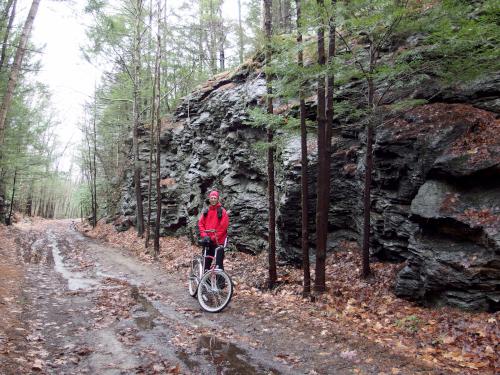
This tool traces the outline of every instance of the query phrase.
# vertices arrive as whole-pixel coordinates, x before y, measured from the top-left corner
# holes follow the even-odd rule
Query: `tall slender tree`
[[[276,246],[275,229],[276,225],[275,210],[275,190],[274,159],[273,129],[270,123],[267,127],[267,140],[268,144],[267,155],[268,194],[269,222],[268,228],[269,232],[269,237],[268,241],[269,247],[268,253],[269,267],[269,288],[273,288],[277,280],[276,259]],[[271,53],[272,43],[272,26],[271,22],[272,16],[271,12],[272,0],[264,0],[264,24],[266,40],[265,55],[267,95],[267,113],[273,115],[272,82],[272,76],[269,69],[271,63],[272,51]]]
[[[153,167],[153,152],[155,145],[155,134],[154,130],[156,125],[155,121],[156,109],[156,98],[157,82],[156,77],[158,73],[157,70],[157,57],[155,57],[154,67],[149,69],[152,77],[152,96],[151,102],[152,104],[150,114],[151,112],[149,147],[148,177],[147,214],[147,222],[145,230],[145,247],[148,248],[149,244],[151,229],[152,201],[152,191],[153,179],[152,175]],[[152,39],[152,26],[153,28],[152,20],[153,14],[152,1],[150,1],[150,14],[149,21],[150,39]],[[150,45],[152,44],[152,40],[150,40]]]
[[[141,104],[140,91],[140,79],[141,65],[140,61],[141,55],[141,43],[143,34],[141,28],[143,5],[143,0],[135,0],[135,20],[133,42],[133,105],[133,137],[134,159],[134,181],[136,201],[136,228],[138,237],[142,237],[144,232],[144,226],[143,203],[141,188],[141,166],[139,156],[139,143],[138,130],[140,123],[141,117],[140,102]]]
[[[303,295],[306,296],[310,295],[311,289],[309,255],[308,209],[308,167],[307,144],[306,112],[304,88],[304,82],[301,82],[299,88],[300,112],[301,146],[301,234],[302,259],[303,271]],[[303,41],[301,28],[302,24],[301,6],[302,0],[295,0],[296,4],[297,21],[297,37],[298,51],[297,62],[299,69],[303,69],[304,65],[303,58],[303,48],[302,43]]]
[[[333,64],[335,55],[335,42],[336,44],[334,16],[333,13],[328,16],[328,57],[326,73],[326,85],[327,83],[326,96],[325,125],[324,130],[324,149],[322,153],[319,157],[322,159],[320,164],[322,169],[320,173],[323,177],[321,189],[318,188],[318,195],[321,190],[321,204],[317,207],[317,211],[321,210],[321,222],[318,222],[318,227],[321,226],[320,234],[317,241],[321,241],[321,257],[320,262],[316,262],[316,282],[315,286],[317,291],[321,291],[326,290],[325,265],[327,245],[328,225],[328,215],[330,204],[330,186],[331,164],[331,149],[334,107],[334,84],[335,80],[333,68]],[[332,0],[333,5],[329,12],[334,12],[336,0]]]
[[[239,63],[242,64],[243,62],[244,54],[244,50],[243,33],[244,33],[243,29],[241,13],[241,0],[237,0],[238,10],[238,45]]]
[[[381,51],[389,44],[392,37],[407,14],[408,0],[402,1],[379,0],[374,2],[357,3],[345,2],[345,11],[350,13],[354,8],[362,10],[351,23],[348,16],[345,20],[344,31],[364,36],[368,45],[368,57],[363,47],[363,53],[356,53],[356,48],[351,45],[341,33],[337,33],[349,53],[352,57],[362,76],[365,81],[367,89],[366,94],[367,99],[366,104],[367,113],[365,166],[363,200],[363,228],[361,277],[366,278],[370,275],[370,235],[371,225],[370,221],[371,213],[371,190],[373,167],[373,150],[375,123],[378,119],[380,103],[387,92],[393,86],[395,82],[401,80],[401,76],[397,77],[396,81],[390,80],[376,97],[375,79],[381,63],[380,58]],[[397,69],[392,68],[401,75],[402,70],[400,65]]]
[[[20,40],[16,52],[11,70],[9,75],[9,79],[6,92],[4,95],[0,108],[0,146],[2,145],[4,138],[6,117],[13,97],[15,87],[16,87],[23,59],[32,28],[38,9],[41,0],[33,0],[21,34]]]
[[[158,16],[158,21],[156,55],[156,63],[155,61],[156,73],[155,78],[157,89],[155,100],[156,124],[156,217],[155,224],[154,247],[154,251],[155,257],[158,257],[160,250],[160,244],[159,240],[160,236],[160,231],[162,207],[161,180],[161,152],[160,148],[161,128],[160,103],[161,99],[161,74],[160,63],[162,55],[161,27],[166,27],[166,15],[162,24],[161,18],[161,11],[160,0],[157,0]]]
[[[222,16],[222,2],[218,9],[217,26],[217,40],[219,55],[219,71],[224,71],[226,66],[225,61],[226,63],[225,51],[226,35],[226,31],[224,25],[224,20]]]
[[[325,280],[326,241],[327,235],[325,224],[328,220],[323,209],[326,185],[325,167],[326,159],[326,121],[325,80],[325,76],[320,73],[317,84],[317,139],[318,159],[317,192],[316,215],[316,269],[314,289],[318,292],[323,292],[326,286]],[[317,0],[318,10],[317,46],[318,62],[319,67],[323,70],[326,63],[325,48],[325,27],[324,20],[325,8],[323,0]]]
[[[92,224],[95,228],[97,224],[97,213],[98,209],[97,198],[97,159],[96,161],[97,155],[97,131],[96,126],[98,113],[97,115],[97,94],[95,89],[94,100],[94,104],[92,120],[92,136],[93,150],[92,161],[93,169],[92,167],[93,174],[92,179],[93,199],[92,205],[93,209]]]
[[[38,9],[41,0],[33,0],[27,17],[23,27],[19,42],[9,76],[6,92],[5,93],[0,108],[0,162],[3,158],[3,148],[5,131],[7,114],[9,110],[17,83],[23,59],[32,28]],[[4,221],[5,210],[4,206],[5,196],[5,183],[2,179],[0,182],[0,222]]]
[[[14,204],[15,200],[16,185],[18,174],[18,170],[16,166],[14,169],[14,174],[12,186],[11,199],[10,197],[11,202],[8,216],[6,220],[6,224],[9,225],[13,224],[12,223],[11,217],[12,218]]]
[[[6,6],[2,21],[2,25],[7,22],[0,55],[0,72],[2,71],[4,64],[6,56],[8,41],[15,17],[17,0],[9,0]],[[10,16],[9,14],[10,11]]]
[[[289,0],[280,0],[281,4],[281,14],[283,31],[286,33],[290,33],[292,31],[292,27],[291,6],[291,1]]]

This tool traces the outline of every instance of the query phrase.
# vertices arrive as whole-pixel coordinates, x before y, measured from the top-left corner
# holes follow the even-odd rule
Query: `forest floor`
[[[290,267],[279,267],[279,286],[271,292],[265,289],[266,257],[230,252],[226,254],[225,267],[235,283],[235,293],[229,306],[219,314],[205,313],[187,292],[187,272],[190,258],[200,250],[184,238],[162,238],[160,259],[156,262],[145,252],[143,242],[131,231],[117,234],[111,226],[101,223],[93,231],[67,220],[20,219],[14,227],[0,226],[0,374],[7,374],[300,374],[495,374],[500,370],[499,345],[499,314],[471,313],[449,308],[426,309],[396,298],[391,292],[391,281],[400,265],[373,264],[374,277],[367,282],[359,279],[358,252],[354,245],[347,243],[327,260],[328,292],[312,300],[301,298],[301,270]]]

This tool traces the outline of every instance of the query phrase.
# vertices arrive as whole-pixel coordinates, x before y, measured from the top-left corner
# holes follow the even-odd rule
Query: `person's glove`
[[[200,245],[206,246],[210,245],[211,242],[210,237],[206,236],[202,236],[200,240],[198,241]]]

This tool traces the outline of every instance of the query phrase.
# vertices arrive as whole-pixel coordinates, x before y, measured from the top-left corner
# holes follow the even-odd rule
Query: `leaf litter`
[[[271,291],[265,289],[267,274],[267,253],[256,256],[237,252],[226,252],[225,268],[233,279],[235,286],[235,298],[243,298],[248,307],[247,314],[260,319],[260,309],[269,311],[271,316],[284,316],[292,325],[305,320],[313,321],[318,329],[314,336],[327,340],[333,325],[407,356],[420,360],[434,368],[461,374],[494,374],[500,372],[500,313],[469,312],[450,307],[426,308],[398,298],[391,292],[395,276],[402,264],[373,263],[372,268],[373,276],[368,282],[359,277],[361,263],[359,247],[354,242],[343,242],[327,260],[327,293],[313,297],[314,301],[302,298],[302,270],[291,266],[280,266],[278,270],[278,286]],[[160,242],[160,253],[158,261],[165,270],[187,272],[192,255],[201,250],[184,237],[161,237]],[[102,222],[93,230],[83,229],[88,236],[105,240],[110,244],[131,250],[142,261],[153,263],[154,259],[144,247],[143,239],[138,239],[133,228],[121,233],[116,232],[112,225]],[[359,355],[357,351],[348,348],[340,355],[351,359]],[[311,270],[313,280],[315,270]]]
[[[329,256],[327,263],[327,293],[308,299],[302,298],[302,270],[289,266],[279,266],[279,286],[271,291],[265,289],[267,273],[267,254],[257,256],[241,253],[227,252],[225,266],[236,285],[235,300],[245,302],[247,316],[264,321],[279,320],[286,321],[292,335],[300,337],[310,335],[312,340],[320,340],[327,344],[319,354],[328,357],[334,349],[340,356],[356,363],[373,361],[372,357],[361,358],[362,349],[335,342],[335,330],[342,330],[383,346],[389,350],[424,362],[438,370],[464,374],[492,374],[499,372],[499,314],[472,313],[450,308],[427,309],[397,298],[391,293],[392,279],[402,265],[373,263],[373,277],[368,283],[358,277],[360,265],[359,250],[355,244],[346,242],[339,247],[337,252]],[[18,301],[20,283],[6,281],[0,285],[0,320],[17,328],[18,345],[13,345],[14,334],[5,330],[6,325],[0,325],[0,366],[31,366],[32,371],[44,373],[46,364],[43,349],[44,339],[39,333],[45,323],[38,321],[29,321],[27,326],[18,320],[22,309]],[[105,327],[118,319],[129,319],[131,308],[136,302],[130,294],[130,284],[120,279],[106,278],[103,287],[95,293],[95,310],[87,312],[95,328]],[[186,238],[161,238],[161,251],[158,261],[165,270],[186,273],[192,254],[199,251]],[[118,234],[111,225],[100,223],[95,230],[82,229],[89,236],[106,240],[110,244],[130,251],[147,264],[156,262],[132,230]],[[188,327],[180,325],[170,341],[173,345],[191,352],[196,350],[196,338],[203,334],[215,334],[212,330],[196,326]],[[150,359],[138,373],[180,373],[179,365],[159,362],[153,351],[143,354]],[[78,345],[67,350],[70,356],[54,359],[54,367],[69,362],[79,362],[80,358],[91,354],[92,348]],[[259,339],[227,329],[216,331],[222,337],[237,340],[256,348],[263,345]],[[127,346],[135,346],[138,331],[124,329],[118,332],[119,340]],[[17,248],[15,242],[8,240],[17,237],[13,229],[0,226],[0,243]],[[0,262],[1,272],[15,266],[13,253],[2,251]],[[292,366],[304,359],[285,353],[277,353],[277,359]],[[143,287],[140,291],[153,299],[166,298]],[[178,308],[179,313],[195,316],[199,312]],[[23,351],[19,345],[22,340],[31,346],[31,351]],[[308,321],[308,330],[292,329]],[[81,265],[90,268],[92,264],[82,258]],[[390,373],[406,373],[395,366]],[[353,368],[354,373],[363,373],[362,369]],[[65,293],[84,293],[79,290]],[[7,274],[0,272],[0,278]],[[11,275],[15,279],[15,269]]]

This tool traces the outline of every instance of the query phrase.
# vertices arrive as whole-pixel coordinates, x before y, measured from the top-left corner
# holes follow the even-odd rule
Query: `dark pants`
[[[224,249],[221,245],[219,247],[215,261],[216,261],[216,266],[221,269],[224,269],[223,265],[224,255]],[[215,256],[215,250],[217,246],[213,243],[212,243],[208,246],[207,251],[207,255],[210,256]],[[212,259],[207,257],[205,259],[205,271],[209,269],[212,263]]]

